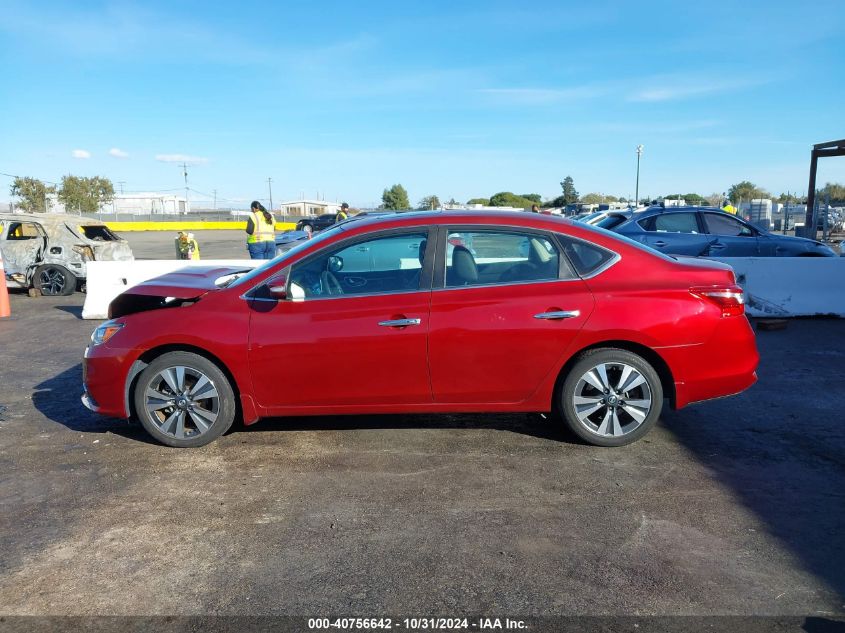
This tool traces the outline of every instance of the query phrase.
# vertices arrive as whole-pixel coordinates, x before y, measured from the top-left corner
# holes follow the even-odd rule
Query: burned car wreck
[[[83,286],[87,275],[86,264],[90,261],[132,261],[134,257],[128,243],[110,230],[104,222],[86,217],[61,214],[28,214],[6,213],[0,215],[0,251],[3,257],[7,285],[11,288],[35,288],[45,295],[69,295]]]

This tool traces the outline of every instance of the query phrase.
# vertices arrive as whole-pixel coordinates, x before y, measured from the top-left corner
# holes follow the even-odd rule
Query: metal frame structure
[[[835,141],[827,142],[814,145],[811,154],[811,158],[805,223],[806,237],[813,237],[817,234],[815,213],[816,181],[818,158],[825,157],[845,156],[845,139]]]

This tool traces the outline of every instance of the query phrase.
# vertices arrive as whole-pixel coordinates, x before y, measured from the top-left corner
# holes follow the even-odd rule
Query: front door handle
[[[658,240],[654,242],[653,245],[658,247],[662,247],[666,246],[667,243],[666,242],[661,240]]]
[[[539,313],[534,315],[534,319],[549,320],[559,320],[573,318],[580,316],[580,310],[572,310],[568,311],[552,311]]]
[[[398,327],[417,326],[421,324],[421,319],[417,318],[401,318],[403,319],[398,319],[382,321],[378,323],[379,326],[388,327]]]

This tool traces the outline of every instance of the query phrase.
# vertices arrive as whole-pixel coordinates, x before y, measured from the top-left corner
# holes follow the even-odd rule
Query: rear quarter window
[[[606,249],[590,243],[572,239],[568,237],[560,236],[560,240],[563,247],[564,252],[574,268],[581,277],[589,276],[597,272],[610,263],[613,259],[617,257],[617,254]]]

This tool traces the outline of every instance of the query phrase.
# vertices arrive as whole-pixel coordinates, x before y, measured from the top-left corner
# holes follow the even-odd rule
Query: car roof
[[[41,214],[25,213],[0,213],[0,220],[23,221],[37,222],[43,224],[52,226],[63,223],[75,225],[102,226],[106,226],[106,223],[98,219],[66,214],[48,213]]]
[[[637,215],[641,215],[647,213],[663,213],[686,212],[711,211],[722,212],[721,208],[709,206],[697,206],[687,205],[689,206],[672,207],[652,206],[636,212]]]
[[[522,211],[485,211],[461,210],[459,211],[411,211],[369,216],[355,216],[359,219],[352,221],[345,221],[336,226],[347,229],[363,227],[394,226],[402,226],[418,224],[494,224],[499,223],[510,225],[539,226],[553,224],[563,224],[571,226],[572,222],[559,216],[533,213]]]

